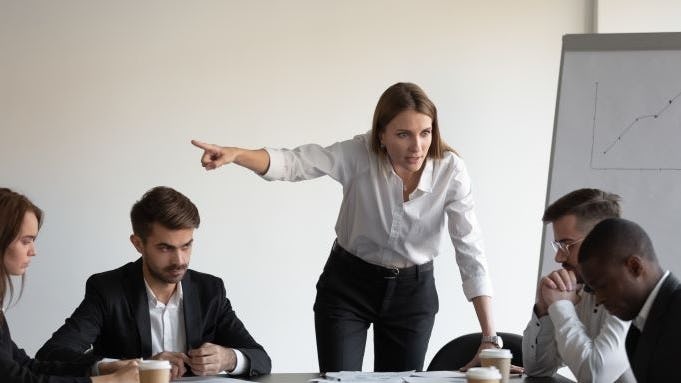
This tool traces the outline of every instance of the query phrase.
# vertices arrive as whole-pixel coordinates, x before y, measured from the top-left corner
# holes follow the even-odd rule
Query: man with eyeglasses
[[[597,189],[579,189],[565,195],[547,207],[541,220],[545,223],[551,223],[554,237],[552,244],[555,251],[555,259],[562,267],[541,278],[538,287],[532,317],[525,330],[523,338],[523,366],[528,376],[550,376],[556,373],[557,369],[566,365],[580,382],[636,382],[629,366],[624,344],[629,324],[610,314],[604,307],[597,305],[594,294],[583,286],[583,281],[579,271],[578,254],[582,241],[596,224],[607,218],[616,218],[620,216],[620,196]]]

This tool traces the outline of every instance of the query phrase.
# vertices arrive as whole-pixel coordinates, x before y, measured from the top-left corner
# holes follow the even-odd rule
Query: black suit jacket
[[[12,340],[7,323],[2,313],[0,311],[0,381],[6,383],[89,383],[92,379],[85,377],[81,377],[87,375],[89,371],[89,365],[82,363],[65,364],[57,362],[40,362],[31,358],[25,353],[23,349],[19,349]],[[79,378],[74,376],[82,376]]]
[[[122,359],[151,357],[151,330],[148,301],[143,278],[141,258],[117,269],[94,275],[87,280],[84,300],[74,312],[35,355],[39,360],[80,361],[86,353],[92,363],[104,357]],[[264,349],[251,336],[232,308],[221,279],[188,269],[182,281],[186,342],[188,349],[194,349],[206,342],[240,350],[250,361],[249,375],[268,374],[271,370],[271,361]]]
[[[681,371],[678,367],[679,359],[681,355],[681,284],[671,273],[663,283],[652,305],[643,330],[638,336],[632,324],[625,343],[628,357],[630,364],[638,383],[653,383],[666,381],[681,382]]]

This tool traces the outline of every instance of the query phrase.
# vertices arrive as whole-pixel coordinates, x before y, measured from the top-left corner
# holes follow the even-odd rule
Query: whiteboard
[[[564,36],[554,126],[546,204],[573,190],[584,187],[599,188],[622,196],[623,217],[639,223],[650,236],[663,267],[681,276],[681,259],[678,255],[681,236],[681,97],[681,33],[645,33],[641,34],[592,34]],[[539,277],[557,268],[550,242],[554,239],[550,225],[546,225],[543,232]]]

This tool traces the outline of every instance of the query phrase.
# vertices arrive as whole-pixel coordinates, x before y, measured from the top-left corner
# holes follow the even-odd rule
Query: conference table
[[[306,383],[311,379],[320,377],[319,373],[274,373],[272,374],[246,378],[247,380],[260,383]],[[560,375],[557,374],[552,377],[541,378],[529,377],[524,376],[520,377],[511,378],[508,383],[518,383],[522,382],[533,383],[574,383],[573,381]]]

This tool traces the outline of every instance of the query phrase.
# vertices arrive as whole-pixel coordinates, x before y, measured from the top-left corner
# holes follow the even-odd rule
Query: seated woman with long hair
[[[111,382],[124,383],[138,382],[137,362],[133,361],[121,361],[109,366],[115,373],[91,378],[87,376],[92,366],[84,363],[70,363],[42,362],[31,358],[12,341],[3,309],[0,313],[0,381],[8,383],[107,383]],[[22,276],[22,281],[31,259],[36,253],[34,242],[42,222],[43,212],[24,196],[6,188],[0,188],[0,308],[4,308],[6,294],[9,288],[11,298],[13,290],[11,276]]]

